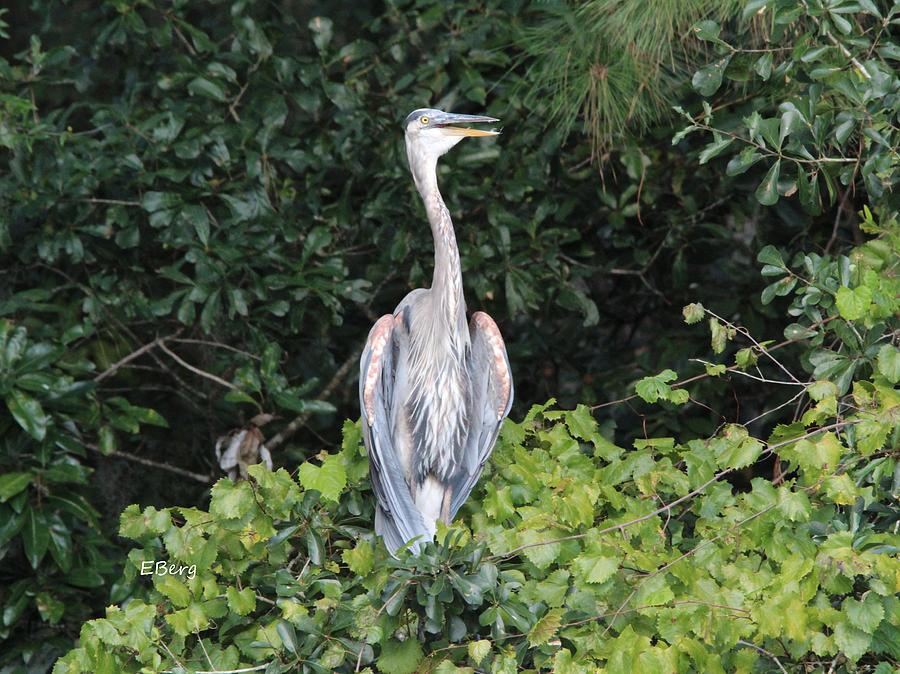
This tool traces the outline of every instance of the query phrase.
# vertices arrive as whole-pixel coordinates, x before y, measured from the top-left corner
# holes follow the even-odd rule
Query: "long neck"
[[[431,293],[434,300],[432,305],[435,312],[435,318],[447,320],[450,325],[454,325],[460,318],[464,321],[465,307],[462,284],[459,253],[451,217],[438,188],[436,174],[436,158],[418,163],[413,170],[416,186],[423,200],[433,235],[435,251],[435,261]]]

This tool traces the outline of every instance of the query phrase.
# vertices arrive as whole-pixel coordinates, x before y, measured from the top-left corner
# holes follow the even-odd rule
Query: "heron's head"
[[[466,137],[481,137],[498,135],[499,131],[477,129],[459,125],[475,123],[496,122],[495,118],[485,116],[450,113],[435,109],[418,109],[409,114],[405,122],[405,137],[407,150],[411,165],[415,165],[416,161],[428,160],[435,161]]]

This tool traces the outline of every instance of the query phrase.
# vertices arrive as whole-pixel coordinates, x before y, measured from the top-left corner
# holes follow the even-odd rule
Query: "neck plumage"
[[[465,306],[463,293],[459,253],[451,217],[438,188],[436,174],[436,159],[422,163],[414,173],[415,183],[424,203],[427,216],[432,229],[435,251],[435,262],[431,292],[436,320],[446,320],[450,326],[455,326],[461,318],[465,323]]]

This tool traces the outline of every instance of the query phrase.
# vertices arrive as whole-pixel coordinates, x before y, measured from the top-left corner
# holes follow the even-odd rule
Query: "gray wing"
[[[395,411],[393,405],[399,330],[394,330],[400,319],[387,314],[378,320],[370,332],[360,360],[360,376],[359,389],[363,437],[370,463],[370,473],[376,501],[375,529],[392,553],[413,538],[420,536],[423,541],[431,539],[421,514],[412,500],[405,477],[405,470],[394,444]],[[417,551],[421,543],[414,543],[410,548]]]
[[[470,322],[471,351],[467,365],[471,388],[471,407],[469,411],[469,429],[459,472],[453,478],[453,489],[451,505],[451,520],[467,499],[478,480],[485,464],[492,451],[501,426],[511,407],[514,393],[511,372],[504,342],[495,322],[485,312],[474,312]]]

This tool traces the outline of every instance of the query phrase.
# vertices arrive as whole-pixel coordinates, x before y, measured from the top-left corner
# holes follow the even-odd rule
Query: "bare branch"
[[[767,656],[775,662],[778,667],[784,674],[788,674],[787,671],[776,656],[772,653],[761,647],[749,642],[742,640],[738,640],[737,644],[749,647]]]
[[[188,363],[176,354],[166,347],[164,343],[159,343],[159,348],[168,355],[180,365],[186,369],[200,376],[210,380],[222,386],[236,391],[240,391],[239,387],[211,373],[207,372]]]
[[[167,471],[178,475],[207,485],[211,483],[210,476],[192,472],[185,469],[174,466],[131,454],[126,452],[115,450],[111,452],[103,452],[98,446],[88,443],[83,443],[85,447],[96,453],[110,457],[123,459],[151,467]]]
[[[113,374],[123,366],[154,348],[160,346],[165,342],[172,339],[182,332],[180,329],[168,337],[158,338],[153,341],[146,344],[134,351],[118,361],[94,378],[94,382],[99,382],[107,378]]]

